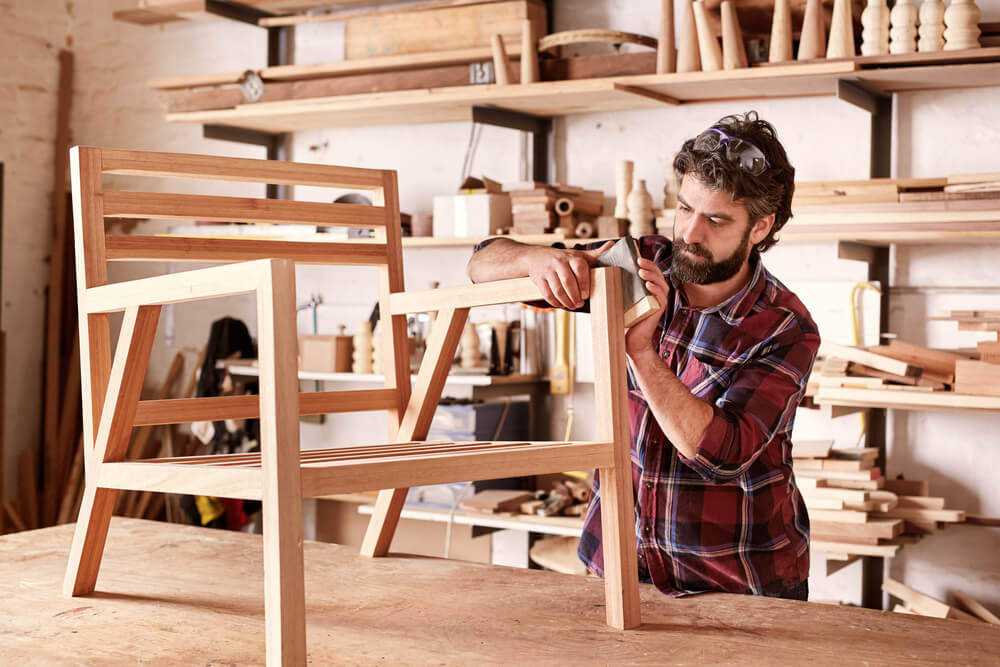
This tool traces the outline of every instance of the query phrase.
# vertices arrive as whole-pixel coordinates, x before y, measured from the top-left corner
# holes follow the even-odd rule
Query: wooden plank
[[[157,152],[103,149],[100,153],[100,164],[102,173],[148,176],[268,183],[284,185],[310,185],[320,187],[372,190],[382,187],[382,170],[313,164],[272,161],[257,159]]]
[[[926,393],[885,390],[873,390],[820,387],[815,398],[817,403],[824,404],[870,407],[888,407],[902,409],[995,411],[1000,409],[1000,397],[962,394],[951,392],[936,392]]]
[[[928,496],[929,492],[929,485],[927,480],[911,480],[899,479],[897,480],[886,480],[885,485],[885,489],[894,493],[898,496],[916,497],[917,496]]]
[[[612,463],[612,453],[608,443],[592,442],[530,444],[520,447],[513,453],[502,448],[486,448],[481,451],[461,451],[455,454],[444,453],[424,456],[402,456],[343,460],[332,466],[322,462],[302,467],[303,496],[316,497],[338,493],[349,493],[385,489],[407,488],[417,480],[424,484],[448,483],[473,477],[487,471],[490,476],[499,478],[532,474],[556,473],[572,469],[609,467]],[[383,491],[379,497],[392,498]]]
[[[855,523],[819,520],[811,516],[810,530],[816,533],[817,539],[832,541],[852,541],[851,538],[876,538],[891,539],[903,533],[903,521],[898,519],[870,519],[863,523]],[[814,514],[810,510],[810,515]]]
[[[491,34],[500,33],[506,43],[520,42],[522,21],[530,18],[541,35],[548,32],[544,5],[533,0],[515,0],[460,7],[445,7],[417,12],[395,13],[346,19],[344,23],[345,59],[350,60],[372,57],[480,47],[489,47]]]
[[[179,219],[220,222],[245,222],[356,228],[380,227],[384,224],[385,214],[381,207],[356,204],[295,201],[254,198],[105,190],[104,213],[106,218],[134,218]]]
[[[126,452],[160,311],[160,306],[133,306],[126,310],[112,367],[93,451],[88,456],[93,463],[87,477],[97,477],[102,462],[121,461]],[[80,513],[76,526],[63,586],[66,595],[82,595],[93,591],[102,557],[109,524],[116,497],[116,490],[97,487],[95,483],[86,483]]]
[[[941,350],[935,350],[904,342],[894,338],[889,344],[887,350],[881,350],[880,353],[921,367],[928,371],[941,375],[954,376],[956,362],[968,358],[963,355],[953,352]]]
[[[841,345],[824,341],[821,345],[819,353],[822,356],[833,357],[860,364],[895,375],[916,377],[920,375],[921,368],[855,347]]]
[[[920,520],[952,522],[962,522],[965,518],[965,513],[961,510],[934,510],[910,507],[897,507],[886,512],[873,512],[871,516],[881,518],[896,518]]]
[[[81,311],[93,313],[112,312],[146,304],[167,304],[242,294],[254,291],[267,260],[258,261],[186,271],[174,274],[156,276],[82,290],[79,299]]]
[[[262,473],[260,467],[215,467],[129,461],[105,464],[101,467],[97,482],[102,488],[123,490],[202,495],[258,500],[262,500]]]
[[[972,598],[961,591],[953,590],[952,593],[956,600],[970,612],[980,619],[992,625],[1000,625],[1000,618],[994,614],[978,601]]]
[[[882,584],[882,590],[894,597],[904,601],[911,610],[922,615],[938,618],[948,618],[952,607],[920,592],[888,576]]]
[[[303,264],[320,264],[362,266],[377,266],[386,263],[386,247],[378,243],[275,241],[246,238],[219,239],[199,237],[108,235],[106,239],[108,261],[244,262],[272,258],[288,259]]]
[[[940,497],[908,496],[898,495],[898,506],[905,508],[915,508],[936,510],[940,510],[944,509],[945,499]]]
[[[147,87],[156,90],[168,90],[230,84],[238,84],[246,74],[245,70],[241,71],[165,77],[147,80]]]
[[[63,331],[63,312],[64,260],[67,235],[66,182],[69,154],[69,125],[73,94],[73,52],[65,50],[59,50],[59,77],[53,165],[51,203],[51,237],[45,344],[45,379],[43,443],[42,496],[39,519],[46,525],[53,523],[57,512],[55,490],[62,481],[58,476],[64,468],[62,460],[65,456],[59,449],[60,398],[64,375],[61,366],[62,357],[60,347]]]
[[[295,309],[295,266],[290,260],[269,260],[257,290],[260,421],[259,427],[262,468],[262,485],[265,604],[265,629],[267,660],[270,664],[306,664],[306,640],[301,473],[298,460],[299,444],[296,314]]]
[[[898,545],[884,545],[852,544],[837,542],[833,542],[818,540],[811,540],[810,545],[812,549],[829,553],[842,553],[850,555],[859,555],[866,556],[885,557],[889,558],[894,557],[901,547]]]
[[[457,287],[392,294],[391,300],[391,313],[396,314],[404,314],[431,311],[447,307],[472,307],[543,299],[542,293],[529,277],[495,281]]]
[[[401,13],[446,7],[455,7],[474,4],[481,4],[490,0],[423,0],[425,1],[408,5],[384,8],[348,11],[337,11],[319,14],[302,14],[262,18],[257,23],[262,27],[276,27],[320,22],[343,21],[349,18],[358,18],[384,15],[390,13]]]
[[[254,395],[187,399],[147,400],[139,403],[135,420],[136,425],[174,424],[225,419],[246,419],[259,417],[259,397]],[[299,415],[323,414],[388,409],[395,406],[395,394],[394,390],[375,389],[327,392],[303,392],[299,394]]]
[[[857,471],[810,470],[806,469],[796,470],[796,475],[803,478],[812,477],[829,480],[839,480],[862,481],[877,480],[881,475],[881,471],[877,466],[867,470]]]
[[[810,510],[809,514],[812,521],[846,523],[858,525],[866,523],[869,515],[865,512],[861,512],[849,510]]]

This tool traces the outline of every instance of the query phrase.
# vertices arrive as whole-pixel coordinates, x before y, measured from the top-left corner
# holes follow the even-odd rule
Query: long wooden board
[[[669,599],[650,585],[639,585],[644,625],[635,631],[617,632],[605,627],[603,582],[597,578],[401,555],[373,560],[359,556],[356,548],[306,541],[308,659],[315,664],[425,664],[442,662],[442,648],[465,663],[540,664],[704,664],[705,646],[713,645],[712,662],[773,663],[776,650],[788,664],[863,664],[881,656],[893,665],[984,664],[1000,653],[1000,633],[986,624],[961,624],[850,607],[725,594]],[[111,663],[134,664],[137,656],[156,664],[203,664],[208,658],[224,664],[261,664],[264,658],[262,548],[260,536],[116,517],[112,522],[97,596],[66,598],[58,591],[72,525],[0,537],[0,625],[18,630],[4,634],[4,660],[11,664]],[[725,629],[726,642],[718,642],[720,627]]]

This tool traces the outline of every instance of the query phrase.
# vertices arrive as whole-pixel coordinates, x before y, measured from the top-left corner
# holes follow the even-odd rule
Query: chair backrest
[[[108,284],[108,261],[234,262],[267,258],[286,258],[297,263],[376,266],[378,273],[381,322],[390,324],[382,338],[386,388],[394,393],[388,405],[390,432],[397,426],[409,399],[410,385],[405,316],[390,313],[388,294],[404,291],[397,182],[395,171],[197,155],[74,147],[71,154],[77,277],[80,308],[80,341],[90,352],[81,356],[84,407],[84,433],[88,448],[92,447],[111,371],[109,318],[107,313],[86,313],[87,291]],[[371,192],[373,205],[294,201],[258,198],[104,189],[102,175],[115,175],[310,186]],[[208,238],[107,234],[106,221],[113,218],[171,219],[375,229],[375,238],[327,242],[319,234],[307,240],[275,240],[275,229],[269,225],[259,238]]]

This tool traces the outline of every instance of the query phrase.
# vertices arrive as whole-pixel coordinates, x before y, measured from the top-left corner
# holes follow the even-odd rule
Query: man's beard
[[[713,261],[710,251],[698,245],[692,245],[685,242],[675,234],[673,242],[673,254],[672,263],[674,276],[681,282],[702,285],[718,283],[728,280],[737,274],[749,256],[750,248],[749,239],[752,225],[748,225],[739,247],[728,257],[718,262]],[[694,262],[684,252],[680,252],[685,250],[705,259],[705,262]]]

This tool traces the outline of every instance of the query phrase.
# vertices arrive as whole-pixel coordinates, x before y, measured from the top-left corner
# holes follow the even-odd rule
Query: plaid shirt
[[[684,457],[664,436],[629,369],[629,411],[640,578],[672,597],[708,591],[777,595],[807,580],[809,569],[809,520],[793,475],[790,438],[796,407],[803,395],[820,342],[817,328],[802,302],[767,271],[758,258],[751,259],[752,278],[737,294],[718,306],[701,309],[688,306],[671,268],[672,244],[662,236],[640,238],[640,254],[655,261],[674,288],[656,333],[660,354],[667,366],[694,395],[713,406],[714,414],[691,460]],[[599,485],[595,480],[595,493],[589,508],[577,554],[590,569],[603,575]]]

